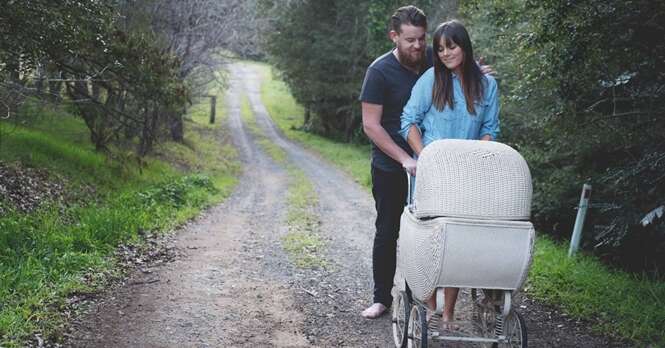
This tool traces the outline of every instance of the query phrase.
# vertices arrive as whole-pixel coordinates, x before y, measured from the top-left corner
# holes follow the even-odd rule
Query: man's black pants
[[[392,305],[392,297],[391,292],[396,265],[396,248],[400,225],[400,218],[407,198],[407,180],[405,171],[388,172],[372,167],[371,172],[373,185],[372,189],[377,215],[375,224],[376,228],[373,250],[373,257],[374,303],[381,303],[388,307]]]

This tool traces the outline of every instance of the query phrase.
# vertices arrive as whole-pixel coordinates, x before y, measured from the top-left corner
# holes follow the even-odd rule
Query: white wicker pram
[[[397,285],[401,290],[393,307],[393,330],[396,346],[426,347],[428,340],[471,341],[487,344],[526,347],[526,329],[520,315],[511,306],[512,297],[523,285],[530,266],[534,240],[534,229],[529,221],[532,193],[531,177],[527,164],[519,153],[507,145],[496,142],[451,139],[435,141],[424,148],[418,161],[414,200],[404,210],[401,219],[400,236],[398,242],[398,268],[406,283]],[[429,330],[423,302],[432,295],[437,295],[437,315],[444,307],[442,287],[470,288],[474,305],[473,314],[478,336],[441,334],[435,330]],[[483,289],[487,298],[483,300],[477,299],[477,289]]]

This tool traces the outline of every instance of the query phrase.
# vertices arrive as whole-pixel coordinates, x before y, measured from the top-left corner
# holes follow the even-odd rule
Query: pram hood
[[[532,193],[531,175],[526,162],[520,154],[509,146],[498,142],[471,140],[446,139],[432,142],[423,149],[418,160],[413,209],[414,216],[419,218],[444,216],[449,217],[488,220],[528,220],[530,216]]]

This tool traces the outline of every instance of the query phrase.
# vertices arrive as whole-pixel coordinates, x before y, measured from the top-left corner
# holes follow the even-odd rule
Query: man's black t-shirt
[[[408,144],[399,133],[400,127],[400,119],[403,108],[410,97],[412,88],[420,75],[413,72],[402,66],[391,51],[376,59],[367,69],[359,99],[363,102],[382,105],[383,109],[381,124],[396,144],[411,155],[412,151]],[[403,170],[401,164],[387,155],[372,143],[372,166],[385,171],[396,171]],[[431,48],[427,48],[427,65],[421,72],[426,71],[432,64]]]

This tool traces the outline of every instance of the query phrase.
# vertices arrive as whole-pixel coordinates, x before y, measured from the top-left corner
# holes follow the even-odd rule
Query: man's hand
[[[493,70],[492,66],[488,65],[485,65],[485,59],[484,57],[480,57],[477,63],[478,63],[479,66],[482,73],[484,74],[496,76],[496,71]]]
[[[414,159],[410,157],[409,157],[403,161],[402,164],[403,167],[410,175],[415,176],[416,174],[417,161]]]

